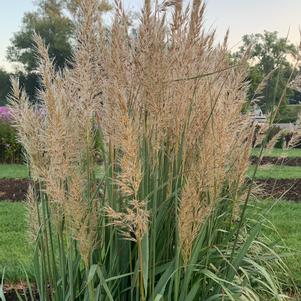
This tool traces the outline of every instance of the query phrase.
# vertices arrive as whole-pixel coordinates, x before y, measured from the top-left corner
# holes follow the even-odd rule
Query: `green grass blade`
[[[148,234],[149,233],[145,234],[142,240],[142,259],[143,259],[142,263],[143,277],[144,285],[145,295],[147,295],[148,286],[148,282],[149,264],[149,238]]]

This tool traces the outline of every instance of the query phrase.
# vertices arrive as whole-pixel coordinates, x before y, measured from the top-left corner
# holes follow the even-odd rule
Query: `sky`
[[[280,35],[285,37],[289,31],[289,39],[295,43],[299,43],[299,28],[301,24],[301,0],[205,0],[207,5],[205,25],[208,29],[213,28],[217,28],[217,39],[222,39],[227,29],[230,28],[230,34],[229,47],[234,48],[238,47],[241,41],[241,37],[245,34],[261,32],[265,30],[272,31],[278,31]],[[6,50],[9,45],[14,32],[20,30],[23,16],[25,12],[34,10],[33,0],[0,0],[0,67],[10,71],[13,71],[13,65],[6,61]],[[126,8],[134,10],[141,7],[142,0],[124,0]]]
[[[7,69],[11,69],[11,68],[5,59],[6,55],[6,50],[9,44],[14,32],[16,32],[20,29],[23,15],[26,11],[30,11],[34,9],[34,4],[33,6],[32,0],[0,0],[0,67]]]

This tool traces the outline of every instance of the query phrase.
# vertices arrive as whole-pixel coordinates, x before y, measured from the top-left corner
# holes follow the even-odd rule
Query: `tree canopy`
[[[53,0],[44,0],[39,2],[37,11],[26,13],[23,19],[21,30],[15,34],[11,41],[11,45],[8,49],[8,59],[13,62],[18,62],[22,64],[27,72],[31,72],[36,69],[38,60],[37,60],[35,47],[33,41],[33,37],[34,33],[38,33],[49,47],[49,52],[50,56],[54,61],[57,67],[63,67],[67,60],[71,58],[72,48],[71,43],[74,27],[72,20],[64,14],[64,8],[63,1]]]
[[[10,74],[5,71],[1,69],[0,70],[0,104],[1,106],[6,104],[6,98],[9,93],[11,88],[10,79]]]
[[[48,47],[49,54],[57,68],[62,68],[72,60],[72,41],[75,29],[73,16],[76,14],[80,1],[78,0],[36,0],[37,7],[36,11],[26,13],[23,18],[21,30],[15,34],[11,40],[11,45],[7,51],[7,57],[9,61],[20,63],[25,72],[20,71],[18,74],[20,81],[25,88],[30,98],[34,99],[36,90],[39,86],[39,76],[36,72],[38,64],[38,60],[33,40],[34,32],[42,37]],[[98,8],[100,12],[106,12],[111,8],[107,1],[100,0]],[[4,88],[3,93],[6,93]]]
[[[249,70],[250,90],[249,91],[250,98],[255,96],[258,85],[266,78],[266,84],[262,92],[262,97],[259,103],[264,111],[268,111],[278,103],[285,88],[288,80],[293,71],[292,62],[297,52],[295,45],[289,43],[287,39],[279,37],[277,32],[272,32],[265,31],[263,33],[252,34],[243,36],[243,44],[234,56],[239,57],[249,49],[250,53]],[[286,97],[289,97],[289,93],[294,93],[290,90]]]

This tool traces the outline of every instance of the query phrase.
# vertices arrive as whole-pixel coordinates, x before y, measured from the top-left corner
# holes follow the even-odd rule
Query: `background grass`
[[[261,201],[254,203],[254,207],[249,208],[249,215],[262,213],[264,209],[272,208],[267,214],[266,217],[269,222],[266,223],[274,226],[274,230],[270,227],[264,227],[263,233],[272,240],[277,241],[281,241],[289,250],[282,250],[288,255],[284,259],[292,274],[293,278],[298,286],[301,287],[301,241],[300,226],[301,208],[301,204],[282,200],[277,202],[272,200],[268,201]]]
[[[280,149],[273,148],[275,149],[268,150],[264,150],[263,154],[264,156],[273,157],[301,157],[301,149],[290,149],[286,150]],[[251,154],[254,156],[259,156],[260,150],[259,148],[254,148]]]
[[[258,166],[258,169],[255,177],[258,179],[297,179],[301,178],[301,168],[300,166],[296,166],[274,165],[260,165],[262,166]],[[249,169],[248,175],[251,177],[253,174],[255,166],[250,166]],[[301,200],[301,195],[300,198]]]
[[[17,282],[25,279],[24,269],[31,276],[31,267],[33,248],[29,243],[28,226],[26,218],[26,205],[23,203],[0,202],[0,274],[1,276],[5,268],[5,282]]]
[[[28,169],[26,165],[18,164],[0,164],[0,179],[25,179],[29,178],[29,173]],[[95,175],[97,179],[102,179],[104,174],[103,167],[104,166],[98,166],[95,171]]]
[[[26,165],[16,164],[1,164],[0,167],[0,178],[5,178],[9,179],[16,178],[18,179],[29,178],[29,174],[28,169]]]

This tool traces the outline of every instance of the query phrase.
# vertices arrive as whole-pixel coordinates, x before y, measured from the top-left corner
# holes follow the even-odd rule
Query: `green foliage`
[[[22,148],[21,144],[17,141],[16,130],[12,127],[10,123],[6,121],[0,121],[0,162],[3,163],[19,163],[23,161]]]
[[[5,71],[0,69],[0,106],[4,105],[8,102],[6,100],[8,93],[9,93],[11,88],[10,81],[10,74]]]
[[[298,118],[298,117],[301,112],[301,105],[288,105],[284,107],[278,115],[275,120],[275,122],[282,123],[295,123]]]
[[[58,236],[54,236],[45,223],[41,233],[50,237],[49,244],[45,245],[44,236],[39,236],[38,243],[41,255],[35,257],[35,274],[40,285],[39,289],[42,294],[41,300],[47,300],[46,291],[42,291],[43,283],[47,283],[46,279],[63,284],[56,287],[55,297],[59,300],[69,294],[76,300],[100,300],[104,298],[111,300],[131,300],[132,293],[138,300],[147,300],[139,297],[139,287],[136,282],[139,277],[139,273],[143,273],[144,285],[149,300],[204,300],[209,299],[239,300],[242,294],[253,294],[254,284],[263,282],[270,283],[267,287],[258,285],[257,292],[264,301],[266,296],[274,296],[271,300],[282,300],[276,292],[280,281],[288,283],[284,272],[286,269],[280,257],[270,250],[270,242],[259,235],[262,225],[263,219],[259,219],[255,222],[244,218],[240,239],[235,243],[239,223],[231,224],[232,210],[229,206],[230,202],[221,202],[212,215],[203,226],[194,246],[189,262],[185,266],[181,259],[171,256],[174,252],[166,239],[161,238],[173,236],[172,228],[176,226],[172,212],[176,200],[171,200],[170,204],[164,204],[164,198],[159,198],[156,205],[163,210],[156,218],[157,231],[153,233],[155,229],[151,227],[149,235],[145,236],[143,242],[147,248],[142,247],[142,254],[144,270],[139,272],[139,258],[135,254],[137,250],[131,241],[124,240],[111,228],[103,229],[106,239],[100,243],[105,249],[96,249],[92,257],[95,262],[87,272],[78,261],[80,255],[75,245],[71,241],[64,247],[64,241],[57,240]],[[40,206],[42,216],[49,214],[47,204],[43,201]],[[246,277],[242,283],[237,277],[237,270],[242,270]],[[164,189],[158,186],[159,190],[151,192],[155,199],[162,194]],[[50,263],[49,278],[44,273],[41,267],[46,267]],[[151,270],[149,266],[154,259],[156,264]],[[156,244],[152,247],[154,234],[157,238]],[[164,183],[166,179],[158,177],[159,183]],[[83,283],[87,283],[89,290],[84,290]],[[171,228],[164,228],[168,220]],[[54,248],[55,244],[59,245],[59,251]],[[54,258],[60,255],[58,263]],[[44,263],[42,254],[46,255]],[[110,201],[118,202],[118,198]],[[165,212],[171,212],[170,216]],[[76,273],[71,275],[75,269]],[[152,285],[153,277],[155,281]]]
[[[33,37],[34,33],[39,34],[49,46],[49,53],[57,68],[61,68],[72,59],[72,47],[71,43],[74,27],[73,22],[69,17],[65,15],[63,10],[64,8],[62,1],[54,0],[48,0],[38,2],[38,10],[34,12],[29,12],[24,15],[21,30],[15,34],[7,51],[7,58],[12,62],[18,62],[23,66],[26,72],[19,72],[18,74],[21,84],[25,89],[32,101],[35,101],[37,88],[40,88],[40,78],[36,71],[38,64],[37,53],[33,41]]]
[[[41,83],[40,85],[41,79],[39,74],[35,72],[27,73],[19,72],[17,75],[19,79],[20,85],[23,87],[32,103],[36,103],[37,101],[37,92],[41,87]]]
[[[250,53],[249,70],[250,89],[249,94],[250,99],[258,98],[260,105],[264,112],[270,111],[276,105],[277,105],[286,86],[289,78],[293,71],[293,69],[289,57],[294,57],[297,51],[295,46],[288,42],[287,38],[279,38],[277,32],[272,32],[264,31],[263,35],[259,33],[243,36],[243,45],[238,52],[234,54],[234,57],[240,57],[251,47]],[[265,79],[266,84],[261,93],[257,93],[257,86]],[[289,96],[294,95],[294,91],[288,91],[283,106],[286,104],[286,100]]]
[[[42,37],[45,42],[49,47],[49,55],[53,60],[57,68],[62,68],[67,65],[72,61],[72,42],[74,34],[74,20],[71,15],[77,11],[79,4],[79,0],[40,0],[36,2],[38,9],[34,12],[29,12],[24,15],[21,30],[15,34],[7,51],[7,58],[12,62],[18,62],[23,66],[26,72],[18,72],[17,76],[20,78],[21,85],[24,87],[28,95],[32,101],[36,101],[36,93],[40,86],[40,79],[39,75],[36,71],[38,64],[37,53],[33,41],[33,34],[36,33]],[[0,70],[0,99],[4,104],[10,88],[10,82],[7,74]],[[100,13],[109,11],[111,7],[107,1],[101,1],[98,9]]]
[[[60,0],[60,3],[63,5],[73,14],[78,10],[79,4],[81,0]],[[102,13],[109,11],[113,8],[112,7],[109,2],[110,1],[104,0],[103,0],[99,2],[98,10]],[[44,0],[43,0],[41,1],[48,2]]]
[[[58,1],[44,1],[40,3],[38,11],[34,12],[26,13],[24,17],[21,31],[15,33],[13,38],[11,41],[12,45],[8,49],[8,59],[13,62],[18,62],[23,64],[27,72],[32,72],[37,68],[38,62],[33,41],[33,35],[35,32],[41,36],[49,47],[49,54],[54,61],[56,66],[60,68],[64,66],[68,59],[71,60],[71,39],[73,32],[73,24],[69,17],[64,15],[62,9],[63,9],[62,4]]]

